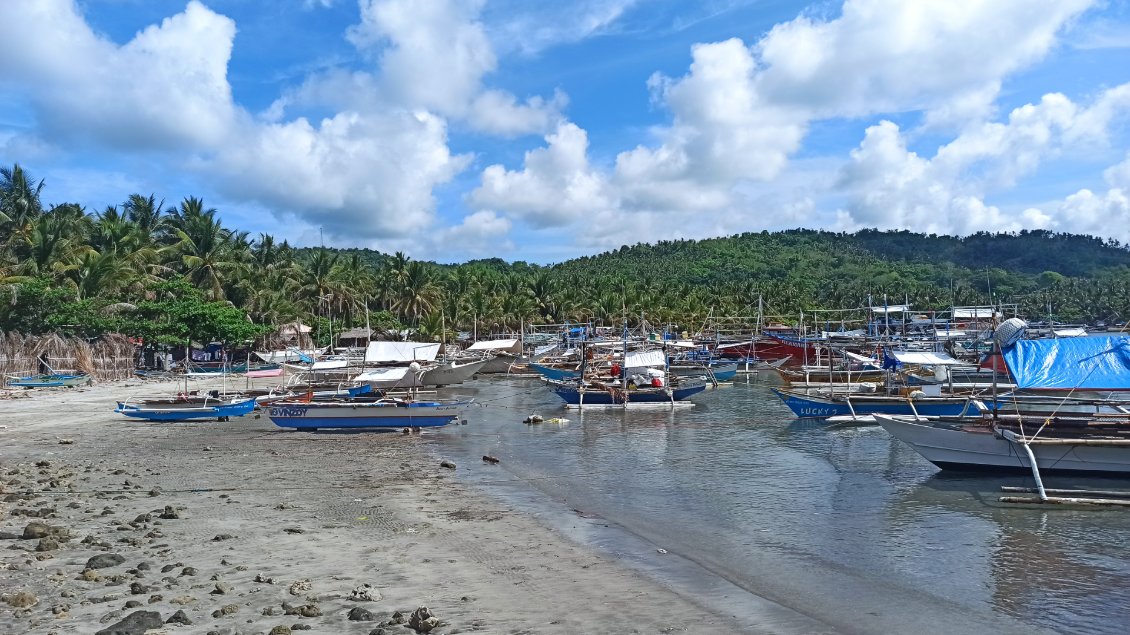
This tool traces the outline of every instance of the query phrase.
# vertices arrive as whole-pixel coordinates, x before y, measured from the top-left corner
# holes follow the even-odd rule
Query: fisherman
[[[43,351],[38,358],[38,369],[39,374],[50,374],[52,371],[47,353]]]

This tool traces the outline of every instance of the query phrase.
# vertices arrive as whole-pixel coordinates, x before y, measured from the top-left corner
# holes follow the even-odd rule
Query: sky
[[[952,235],[1039,228],[1130,241],[1130,0],[854,0],[810,3],[781,0],[289,0],[37,0],[0,2],[0,164],[18,164],[44,184],[44,204],[79,203],[93,214],[140,192],[174,205],[193,195],[216,209],[227,226],[305,246],[366,247],[444,263],[491,257],[548,264],[629,244],[804,227],[848,232],[870,227]]]

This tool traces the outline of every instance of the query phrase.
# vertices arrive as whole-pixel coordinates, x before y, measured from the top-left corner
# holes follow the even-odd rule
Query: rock
[[[163,595],[159,594],[153,594],[148,598],[147,603],[152,604],[157,603],[163,601]]]
[[[182,576],[197,576],[197,570],[193,567],[189,566],[183,568],[180,574]]]
[[[146,586],[138,582],[133,582],[130,586],[130,591],[132,595],[139,595],[149,593],[153,590]]]
[[[395,611],[390,618],[389,623],[392,624],[403,624],[407,621],[403,614],[399,611]]]
[[[171,564],[167,565],[164,565],[161,570],[161,573],[167,573],[177,568],[177,565]]]
[[[531,424],[543,423],[543,418],[539,415],[531,415],[524,419],[522,423]]]
[[[233,604],[229,604],[222,607],[211,614],[214,618],[227,616],[235,614],[239,609],[238,605]]]
[[[151,522],[152,518],[148,513],[143,513],[145,514],[141,514],[134,519],[133,523],[142,524]]]
[[[150,570],[152,565],[148,561],[144,561],[139,563],[136,568],[140,571],[146,571]]]
[[[215,584],[214,589],[209,593],[214,595],[225,594],[232,590],[232,586],[226,582],[220,581]]]
[[[86,564],[86,569],[99,569],[117,566],[125,562],[125,558],[118,554],[102,554],[91,557]]]
[[[87,568],[80,574],[79,579],[90,582],[96,582],[101,580],[101,576],[96,570]]]
[[[274,578],[270,577],[263,576],[263,574],[259,573],[255,576],[254,582],[261,583],[270,584],[274,584]]]
[[[386,635],[386,632],[384,628],[377,628],[372,630],[367,634],[370,635]]]
[[[75,441],[73,439],[65,438],[59,438],[57,442],[61,445],[69,445],[74,444]]]
[[[296,596],[312,589],[312,582],[308,579],[304,579],[292,583],[289,588],[289,593]]]
[[[299,608],[298,613],[300,615],[307,618],[318,617],[322,615],[322,610],[316,605],[308,604]]]
[[[104,629],[97,631],[96,635],[142,635],[146,630],[160,628],[163,624],[160,614],[155,611],[137,611],[130,614],[120,621]]]
[[[165,506],[163,512],[159,516],[160,519],[179,519],[180,517],[178,512],[171,506]]]
[[[313,628],[307,624],[298,623],[291,625],[291,629],[295,631],[304,630],[310,630]]]
[[[285,532],[291,534],[301,534],[305,533],[305,530],[300,528],[294,527],[283,528]]]
[[[69,532],[64,528],[51,526],[45,523],[36,521],[28,524],[25,528],[22,535],[22,539],[40,539],[46,537],[50,537],[58,539],[65,539],[69,538]]]
[[[499,463],[501,461],[497,458],[489,455],[484,455],[482,458],[483,461],[488,463],[495,464]]]
[[[171,604],[182,605],[186,605],[197,601],[194,597],[185,595],[187,596],[180,596],[172,598],[170,601]]]
[[[268,635],[291,635],[292,631],[290,627],[283,625],[279,625],[272,628]]]
[[[381,599],[381,595],[377,589],[371,585],[367,583],[353,589],[348,600],[357,602],[362,601],[378,601]]]
[[[139,608],[144,605],[140,601],[136,600],[129,600],[124,604],[123,609]]]
[[[14,594],[4,594],[3,599],[9,605],[15,608],[27,608],[35,605],[39,602],[38,597],[31,593],[22,591]]]
[[[353,621],[376,621],[376,616],[370,611],[361,607],[355,607],[348,612],[348,620]]]
[[[235,538],[236,536],[229,534],[224,533],[222,534],[218,534],[211,540],[216,542],[229,540]]]
[[[407,623],[408,627],[420,633],[428,633],[439,625],[439,620],[431,612],[427,607],[419,607],[411,615]]]
[[[57,550],[60,545],[54,538],[48,537],[44,537],[39,540],[35,550],[38,552],[43,552]]]
[[[11,540],[22,539],[22,535],[10,532],[0,532],[0,540]]]
[[[183,610],[177,610],[172,616],[165,621],[166,624],[175,624],[190,625],[194,623],[192,621]]]
[[[280,615],[284,613],[283,609],[276,607],[266,607],[262,609],[261,614],[264,616],[271,616]]]
[[[447,460],[440,461],[440,467],[451,469],[456,469],[456,464],[452,462]]]

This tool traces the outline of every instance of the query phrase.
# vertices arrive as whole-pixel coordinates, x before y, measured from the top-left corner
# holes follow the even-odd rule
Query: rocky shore
[[[112,412],[114,399],[142,392],[173,393],[172,384],[141,387],[134,383],[39,392],[0,401],[0,467],[0,632],[9,633],[323,633],[393,634],[398,633],[736,633],[729,616],[716,615],[608,558],[558,537],[538,521],[457,482],[453,470],[424,448],[419,436],[394,433],[322,434],[282,431],[257,414],[223,423],[213,421],[158,424],[129,420]],[[499,469],[482,465],[456,469]]]

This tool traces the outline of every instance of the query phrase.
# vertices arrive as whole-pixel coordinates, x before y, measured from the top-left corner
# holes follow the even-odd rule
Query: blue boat
[[[292,399],[274,403],[268,410],[268,416],[275,425],[280,427],[306,430],[331,429],[390,429],[436,427],[446,425],[457,420],[464,409],[472,401],[420,401],[382,398],[374,401],[350,400],[328,401],[307,401]]]
[[[977,411],[970,397],[925,397],[910,399],[906,397],[868,394],[849,394],[819,395],[774,388],[773,391],[798,418],[814,418],[819,419],[842,416],[860,416],[874,414],[936,416],[957,416]]]
[[[130,417],[154,421],[179,421],[195,419],[216,419],[223,421],[250,413],[256,407],[256,399],[252,397],[229,400],[177,403],[174,399],[163,403],[130,404],[126,402],[118,402],[115,412]]]
[[[667,387],[646,386],[626,389],[598,382],[587,383],[571,382],[548,382],[553,386],[555,393],[565,401],[568,406],[617,406],[621,407],[636,404],[670,404],[686,400],[691,396],[705,390],[707,384],[701,379],[685,378],[675,386]]]
[[[528,364],[529,368],[533,370],[548,379],[557,381],[574,380],[579,378],[582,373],[578,370],[569,370],[540,364],[532,362]]]
[[[84,373],[69,374],[65,373],[49,373],[37,375],[20,377],[9,377],[7,381],[8,387],[36,388],[49,387],[71,387],[85,384],[89,385],[92,381],[90,376]]]

